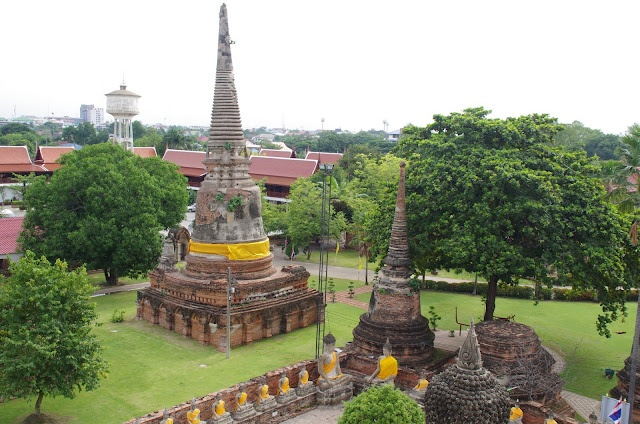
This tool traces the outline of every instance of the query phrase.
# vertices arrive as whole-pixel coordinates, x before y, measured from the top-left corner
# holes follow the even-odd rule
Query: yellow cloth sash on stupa
[[[429,383],[428,380],[424,379],[420,379],[418,383],[413,389],[420,390],[426,389]]]
[[[290,388],[289,383],[289,379],[285,377],[285,381],[280,385],[280,388],[282,392],[282,394],[286,394]]]
[[[523,411],[518,407],[512,407],[511,410],[510,420],[515,420],[523,416]]]
[[[230,260],[247,260],[258,259],[266,257],[270,254],[269,245],[269,240],[267,239],[263,241],[248,243],[227,244],[197,243],[190,240],[189,248],[189,252],[193,253],[214,254],[225,256]]]
[[[215,408],[215,410],[216,414],[221,415],[222,415],[226,412],[225,407],[225,402],[223,401],[219,401],[221,402],[218,402]]]
[[[397,375],[398,369],[398,364],[396,359],[391,356],[388,356],[380,360],[380,371],[377,377],[382,380],[387,378],[392,375]]]
[[[300,378],[300,383],[304,385],[307,384],[309,375],[309,374],[305,369],[305,371],[301,379]]]

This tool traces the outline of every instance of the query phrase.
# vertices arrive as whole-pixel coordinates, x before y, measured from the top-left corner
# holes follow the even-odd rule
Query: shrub
[[[114,323],[119,323],[124,321],[124,317],[125,311],[121,310],[120,310],[116,308],[113,312],[111,319],[111,322]]]
[[[431,325],[433,330],[436,330],[436,327],[437,321],[441,319],[441,317],[436,313],[435,308],[434,306],[430,306],[429,309],[428,314],[429,316],[428,321],[429,321]]]
[[[377,422],[378,423],[396,423],[413,424],[424,423],[424,415],[417,403],[404,394],[399,390],[390,385],[373,386],[350,401],[345,403],[345,409],[338,421],[339,424],[365,424]]]

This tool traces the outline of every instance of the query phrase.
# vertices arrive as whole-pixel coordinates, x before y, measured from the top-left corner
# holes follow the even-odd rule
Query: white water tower
[[[109,135],[115,141],[113,142],[123,146],[127,150],[133,151],[133,136],[132,119],[139,113],[138,106],[138,100],[141,96],[130,91],[126,90],[126,85],[124,79],[120,86],[120,89],[107,94],[107,113],[111,114],[115,119],[114,126],[114,134]]]

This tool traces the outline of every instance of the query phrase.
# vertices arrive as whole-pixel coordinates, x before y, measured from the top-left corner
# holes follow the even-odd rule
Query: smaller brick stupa
[[[506,389],[488,370],[483,367],[480,350],[472,321],[466,340],[461,347],[455,364],[450,366],[446,370],[432,378],[425,395],[425,422],[429,424],[450,423],[495,424],[508,422],[510,407],[510,399]]]
[[[303,266],[288,266],[276,271],[272,263],[273,258],[263,226],[260,189],[248,174],[250,161],[247,156],[234,80],[226,5],[222,4],[220,11],[216,80],[210,131],[204,163],[207,174],[198,192],[194,228],[184,271],[177,271],[171,247],[166,244],[158,267],[149,273],[152,286],[138,293],[138,316],[153,323],[224,350],[227,344],[227,311],[230,316],[230,345],[235,346],[307,326],[316,322],[317,291],[307,288],[309,274]],[[228,294],[228,270],[236,282],[233,293]],[[228,296],[231,308],[227,309]]]
[[[398,186],[398,193],[388,252],[378,281],[374,285],[367,313],[363,314],[358,325],[353,331],[352,353],[376,357],[382,353],[387,338],[393,347],[393,355],[402,366],[419,367],[427,364],[434,354],[433,344],[434,334],[429,328],[427,319],[421,315],[420,300],[420,293],[409,286],[409,281],[412,274],[411,261],[409,253],[405,198],[405,165],[403,161],[400,165],[400,174]]]

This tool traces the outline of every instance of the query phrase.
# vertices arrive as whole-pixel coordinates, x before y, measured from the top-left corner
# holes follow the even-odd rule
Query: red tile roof
[[[206,156],[206,153],[201,151],[195,151],[177,150],[167,149],[162,159],[168,161],[180,166],[180,172],[184,175],[193,177],[205,175],[206,173],[203,162]]]
[[[292,151],[286,150],[266,149],[262,149],[258,152],[260,156],[274,157],[285,158],[291,158],[292,156]]]
[[[155,149],[155,147],[134,147],[133,150],[134,154],[144,158],[147,157],[157,157],[157,153]]]
[[[319,162],[319,164],[337,164],[338,160],[344,155],[340,153],[313,152],[307,152],[305,159],[311,160],[315,160]]]
[[[250,156],[249,174],[253,179],[260,180],[266,177],[268,184],[290,186],[297,178],[304,177],[308,177],[314,174],[318,165],[317,161],[313,160],[285,158],[258,156]]]
[[[31,165],[32,163],[26,146],[0,146],[0,164],[7,165],[20,164],[22,165],[27,164]]]
[[[17,238],[21,230],[24,217],[13,217],[9,218],[0,218],[0,255],[16,253],[17,249]]]
[[[46,166],[48,164],[52,164],[62,155],[73,151],[75,149],[72,147],[46,146],[40,146],[36,155],[35,160],[42,160]]]

